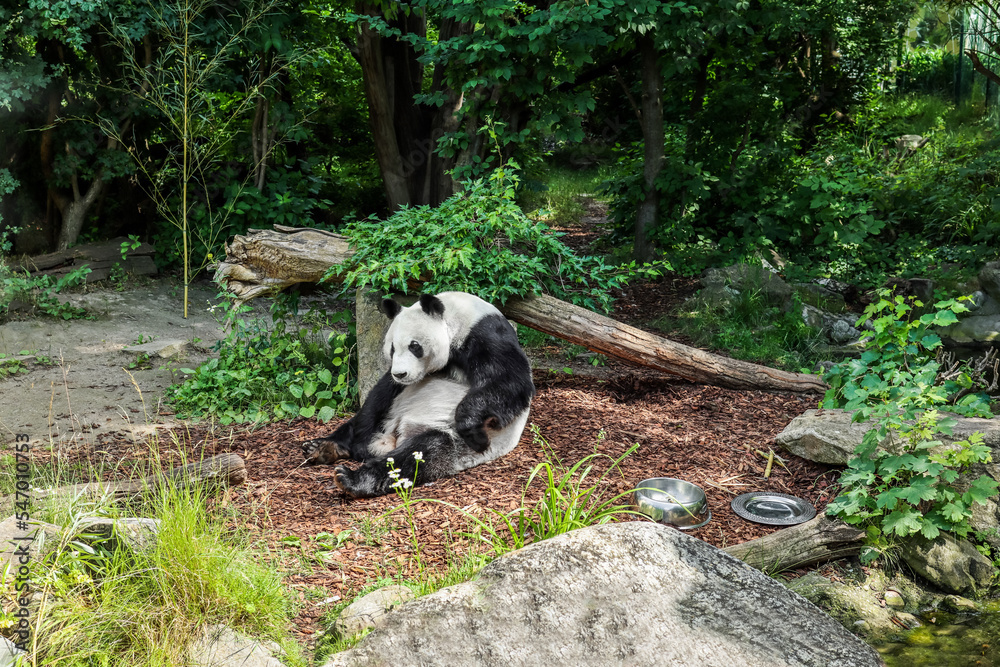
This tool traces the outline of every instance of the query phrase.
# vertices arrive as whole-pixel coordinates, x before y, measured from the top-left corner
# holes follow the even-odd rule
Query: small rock
[[[16,667],[18,662],[18,656],[24,653],[20,650],[10,641],[0,636],[0,667]]]
[[[342,611],[335,624],[335,629],[341,637],[350,637],[375,627],[379,620],[385,616],[394,608],[415,597],[411,590],[403,586],[394,585],[382,588],[369,593],[354,601]]]
[[[890,589],[886,591],[883,597],[887,605],[894,608],[901,609],[906,606],[906,601],[898,592]]]
[[[274,657],[268,649],[260,642],[249,638],[223,625],[213,625],[203,628],[201,635],[187,648],[187,660],[184,664],[190,667],[283,667],[282,663]]]
[[[149,356],[157,356],[161,358],[169,358],[181,354],[187,346],[188,341],[179,339],[169,339],[165,340],[157,340],[139,345],[129,346],[124,349],[125,352],[139,354],[145,354]]]
[[[980,310],[986,302],[989,297],[981,290],[976,290],[970,295],[971,300],[963,302],[964,304],[969,310],[974,312]]]
[[[817,362],[813,368],[813,372],[817,373],[824,374],[830,371],[836,364],[836,362],[827,360],[829,361],[821,361]]]
[[[852,456],[855,449],[862,441],[865,433],[874,426],[872,422],[854,423],[853,418],[854,412],[835,409],[808,410],[791,421],[775,439],[777,443],[793,454],[812,461],[836,465],[845,465]],[[956,423],[949,436],[942,434],[940,439],[946,443],[966,439],[975,431],[983,434],[985,444],[994,449],[993,460],[1000,460],[1000,418],[987,419],[979,418],[956,417]],[[985,526],[976,530],[987,530]]]
[[[786,283],[775,273],[763,266],[741,263],[727,267],[706,269],[701,279],[702,285],[707,288],[713,288],[730,287],[736,290],[755,289],[761,290],[771,304],[784,307],[788,305],[793,292],[792,287]]]
[[[832,342],[839,344],[847,344],[858,340],[861,336],[861,332],[846,321],[842,319],[837,319],[832,325],[828,334]]]
[[[34,521],[27,522],[27,529],[20,527],[24,522],[17,521],[15,517],[11,516],[0,523],[0,581],[4,580],[3,576],[8,566],[16,566],[26,543],[30,559],[34,561],[42,557],[58,545],[63,530],[58,526],[42,522]]]
[[[740,294],[738,290],[725,285],[717,285],[713,284],[703,288],[694,296],[688,299],[683,303],[686,310],[698,310],[704,308],[716,310],[729,308],[732,304],[734,298]]]
[[[160,520],[148,518],[122,518],[118,519],[104,518],[96,518],[87,522],[80,532],[85,535],[94,537],[83,538],[87,540],[105,542],[113,540],[116,546],[123,546],[133,551],[144,551],[155,546],[160,526]]]
[[[822,329],[824,324],[823,312],[819,309],[813,306],[803,303],[801,313],[802,318],[806,325],[818,329]]]
[[[1000,302],[1000,261],[993,261],[985,264],[978,276],[980,287],[983,291],[994,299]]]
[[[943,599],[941,605],[946,611],[950,611],[954,613],[975,613],[979,611],[978,605],[970,599],[955,595],[949,595]]]
[[[922,624],[916,616],[905,612],[896,612],[895,617],[910,629],[920,627]]]
[[[943,590],[958,594],[969,592],[985,591],[992,582],[994,571],[993,563],[966,540],[959,540],[946,533],[942,533],[939,537],[932,541],[918,535],[912,536],[904,541],[900,552],[903,559],[912,570]]]

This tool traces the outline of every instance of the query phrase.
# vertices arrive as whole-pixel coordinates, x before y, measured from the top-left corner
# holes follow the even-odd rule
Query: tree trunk
[[[665,141],[663,123],[662,90],[662,75],[657,50],[651,35],[647,34],[639,37],[637,41],[641,57],[642,79],[641,123],[644,145],[644,166],[643,170],[644,198],[639,206],[635,222],[633,255],[636,260],[650,262],[653,258],[653,245],[649,236],[656,225],[659,214],[660,197],[656,182],[663,167]]]
[[[500,308],[507,317],[524,325],[638,365],[652,368],[692,381],[739,389],[761,389],[800,392],[822,392],[827,388],[819,377],[782,371],[716,355],[677,343],[548,296],[544,295],[512,300]],[[275,293],[296,283],[319,281],[330,267],[341,263],[352,254],[346,238],[329,232],[275,226],[275,231],[250,230],[248,236],[236,236],[226,248],[226,259],[216,267],[215,280],[243,301],[268,293]]]
[[[818,516],[810,521],[778,531],[769,535],[722,549],[727,553],[758,569],[768,572],[775,572],[831,560],[857,555],[865,535],[864,531],[826,516]]]
[[[56,200],[62,215],[62,223],[56,250],[64,250],[76,242],[86,218],[87,213],[104,188],[105,182],[102,176],[95,177],[91,182],[86,192],[82,196],[76,185],[76,176],[72,176],[74,184],[72,200],[60,195]]]
[[[379,165],[389,210],[394,211],[411,202],[400,154],[400,147],[397,140],[392,95],[395,82],[395,64],[392,58],[384,55],[386,40],[364,23],[360,23],[357,44],[357,57],[362,70],[364,87],[375,148],[375,155]],[[373,7],[359,6],[358,14],[376,15],[378,10]]]

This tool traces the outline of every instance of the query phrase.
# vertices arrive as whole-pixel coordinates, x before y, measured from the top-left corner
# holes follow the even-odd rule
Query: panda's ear
[[[426,294],[419,297],[419,302],[424,313],[434,317],[442,317],[444,313],[445,309],[444,303],[440,299],[435,296]]]
[[[394,319],[403,308],[398,303],[391,299],[384,299],[382,302],[383,311],[390,320]]]

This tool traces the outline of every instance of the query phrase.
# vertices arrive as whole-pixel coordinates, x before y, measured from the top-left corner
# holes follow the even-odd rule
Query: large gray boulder
[[[649,522],[629,522],[582,529],[526,547],[485,566],[476,580],[453,586],[407,603],[384,618],[356,648],[330,657],[326,667],[381,665],[494,665],[498,666],[673,665],[772,667],[787,666],[858,667],[882,665],[878,654],[809,602],[753,568],[703,542],[673,529]]]
[[[743,263],[739,263],[728,267],[707,269],[701,279],[702,285],[710,291],[715,290],[720,290],[727,287],[739,291],[750,289],[761,290],[770,303],[784,307],[788,305],[793,291],[792,287],[786,283],[774,272],[763,266]]]
[[[865,433],[875,426],[871,422],[857,423],[852,422],[854,412],[837,409],[816,409],[807,411],[794,419],[774,438],[777,443],[791,453],[809,460],[834,465],[845,465],[861,442]],[[983,433],[985,443],[994,450],[993,460],[1000,461],[1000,418],[986,419],[953,416],[958,421],[950,437],[942,434],[940,439],[946,443],[966,439],[974,432]]]
[[[992,562],[966,540],[959,540],[946,533],[942,533],[936,540],[929,540],[919,535],[912,536],[903,542],[900,555],[915,573],[947,592],[958,594],[986,592],[993,580],[996,570]]]
[[[26,660],[19,660],[19,656],[24,655],[24,652],[19,650],[14,643],[0,636],[0,667],[18,667],[18,661],[26,665],[28,664]]]
[[[794,419],[775,438],[776,443],[791,453],[808,460],[835,465],[845,465],[853,455],[854,450],[861,442],[865,433],[874,426],[870,423],[856,423],[852,421],[854,411],[811,409]]]

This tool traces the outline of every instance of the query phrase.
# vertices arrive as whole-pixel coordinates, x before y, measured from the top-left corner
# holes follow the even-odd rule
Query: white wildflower
[[[423,461],[423,453],[419,451],[413,453],[413,457],[415,461]]]

